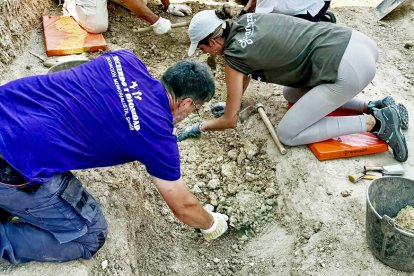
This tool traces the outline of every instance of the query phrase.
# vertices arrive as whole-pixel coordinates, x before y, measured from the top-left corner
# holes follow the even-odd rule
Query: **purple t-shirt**
[[[0,86],[0,151],[5,159],[29,181],[40,183],[47,181],[54,174],[76,169],[110,166],[137,160],[145,165],[148,172],[155,177],[172,181],[180,178],[180,163],[177,141],[173,131],[173,120],[166,91],[160,82],[150,75],[145,65],[130,51],[122,50],[110,53],[106,53],[91,61],[72,69],[50,74],[23,78]]]

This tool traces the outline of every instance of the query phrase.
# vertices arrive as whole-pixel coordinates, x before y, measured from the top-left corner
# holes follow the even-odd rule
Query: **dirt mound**
[[[40,0],[6,0],[0,2],[0,71],[5,68],[5,65],[10,63],[24,49],[21,46],[26,44],[29,38],[27,33],[32,31],[34,26],[40,24],[42,15],[51,5],[50,1]]]

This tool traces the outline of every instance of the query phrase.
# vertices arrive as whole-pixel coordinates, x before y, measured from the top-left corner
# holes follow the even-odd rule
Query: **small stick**
[[[181,22],[172,24],[171,27],[171,28],[175,28],[184,27],[188,26],[190,22],[188,21],[184,21],[186,22]],[[139,28],[134,32],[138,33],[147,32],[152,30],[152,27],[145,27],[143,28]]]
[[[281,143],[270,121],[265,112],[264,107],[262,104],[259,103],[255,105],[261,117],[265,124],[273,139],[277,147],[281,154],[286,154],[287,152],[283,145]]]
[[[42,61],[43,62],[47,61],[46,60],[46,59],[39,55],[33,52],[29,51],[30,54],[36,57]]]

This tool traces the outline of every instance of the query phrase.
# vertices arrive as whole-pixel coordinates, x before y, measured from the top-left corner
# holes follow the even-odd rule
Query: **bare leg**
[[[91,1],[86,0],[81,3],[83,4],[77,4],[75,0],[66,0],[63,6],[64,14],[67,13],[73,17],[84,29],[91,33],[101,33],[106,31],[108,27],[108,21],[107,0]]]
[[[159,16],[153,13],[147,6],[147,2],[143,0],[112,0],[112,1],[121,5],[125,7],[131,11],[137,16],[143,19],[149,23],[151,25],[155,23],[158,20]]]

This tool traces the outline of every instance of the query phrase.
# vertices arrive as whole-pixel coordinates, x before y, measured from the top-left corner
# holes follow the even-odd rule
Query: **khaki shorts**
[[[91,33],[101,33],[106,31],[108,27],[108,21],[107,0],[65,0],[63,8],[64,15],[69,15],[73,17],[84,29]],[[110,1],[123,6],[126,7],[123,0],[112,0]],[[143,1],[146,6],[148,0],[136,0],[139,1]]]
[[[108,27],[108,21],[107,0],[66,0],[63,6],[64,14],[72,16],[84,29],[91,33],[101,33],[106,31]]]

